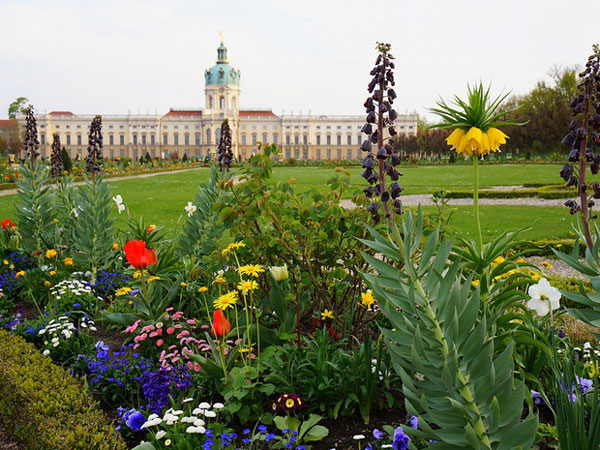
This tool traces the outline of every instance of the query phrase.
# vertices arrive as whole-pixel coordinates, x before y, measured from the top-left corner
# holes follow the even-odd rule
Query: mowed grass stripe
[[[142,217],[148,222],[170,229],[174,227],[181,216],[185,214],[184,208],[188,201],[194,201],[198,185],[208,179],[210,172],[206,167],[189,171],[116,181],[110,182],[112,195],[121,194],[132,218]],[[516,229],[532,226],[531,230],[525,231],[521,237],[531,239],[569,237],[572,219],[566,208],[558,208],[522,206],[481,206],[483,234],[488,239],[506,229]],[[472,184],[472,167],[468,165],[430,166],[400,167],[404,175],[401,180],[407,194],[430,193],[440,189],[468,189]],[[561,182],[557,175],[561,165],[516,165],[484,165],[480,167],[481,183],[483,187],[518,185],[528,182]],[[335,169],[331,167],[276,167],[273,172],[275,181],[287,181],[293,177],[297,192],[304,192],[314,188],[323,192],[328,189],[327,180],[336,174]],[[466,206],[453,206],[454,213],[449,228],[463,237],[472,237],[473,220],[471,207]],[[0,197],[0,220],[6,217],[15,218],[14,202],[16,195]],[[360,190],[367,185],[360,176],[362,169],[354,167],[348,169],[351,173],[352,190]],[[115,208],[113,214],[119,226],[123,226],[128,217],[126,213],[118,215]],[[435,211],[435,207],[425,207],[424,212],[429,213]]]

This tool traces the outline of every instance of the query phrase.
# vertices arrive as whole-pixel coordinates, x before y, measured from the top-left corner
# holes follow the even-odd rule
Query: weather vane
[[[224,36],[223,30],[221,30],[217,33],[220,35],[221,43],[225,42],[224,41],[223,34]]]

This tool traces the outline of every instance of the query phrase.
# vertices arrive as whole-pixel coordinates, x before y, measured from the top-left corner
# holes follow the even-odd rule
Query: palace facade
[[[175,155],[202,158],[215,155],[219,141],[221,123],[227,118],[232,131],[233,152],[237,158],[248,159],[257,148],[257,142],[277,144],[280,149],[279,159],[325,160],[362,159],[359,147],[364,137],[360,131],[365,122],[365,115],[332,116],[318,115],[276,115],[271,109],[251,110],[240,109],[240,72],[229,64],[226,45],[222,42],[217,50],[216,64],[205,72],[205,108],[173,109],[163,115],[103,115],[104,156],[108,158],[126,157],[138,159],[148,153],[153,158],[167,158]],[[36,116],[42,156],[49,158],[53,133],[59,133],[61,143],[73,158],[87,156],[87,135],[93,116],[78,115],[68,111],[53,111]],[[417,115],[400,115],[394,122],[398,133],[417,134]],[[19,125],[24,126],[25,116],[18,116]]]

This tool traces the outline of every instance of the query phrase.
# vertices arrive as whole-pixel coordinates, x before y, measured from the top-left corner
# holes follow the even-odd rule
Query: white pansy
[[[213,405],[213,408],[219,410],[224,408],[224,404],[218,402]]]
[[[198,408],[203,409],[205,410],[210,409],[211,405],[210,404],[206,402],[203,402],[198,405]]]
[[[213,411],[208,410],[204,412],[204,416],[208,418],[213,418],[217,416],[217,414]]]
[[[159,417],[157,414],[153,413],[149,415],[147,420],[153,420]]]
[[[190,426],[186,428],[186,433],[204,434],[206,430],[205,429],[204,427],[203,427]]]
[[[50,350],[47,349],[42,352],[44,356],[45,354],[46,356],[50,354]]]
[[[528,292],[531,298],[527,303],[528,308],[536,311],[537,315],[544,316],[551,310],[557,310],[560,306],[559,301],[561,297],[560,293],[556,288],[552,287],[548,281],[543,277],[536,285],[530,285]]]
[[[205,424],[205,422],[201,419],[192,418],[194,419],[193,424],[193,425],[198,427],[199,426],[204,426]]]
[[[195,423],[193,422],[197,419],[195,417],[185,416],[179,421],[182,423]]]
[[[188,217],[190,217],[193,215],[197,208],[190,200],[185,208],[184,208],[187,213]]]
[[[161,430],[157,432],[155,436],[156,439],[161,439],[166,435],[166,431],[162,430]]]

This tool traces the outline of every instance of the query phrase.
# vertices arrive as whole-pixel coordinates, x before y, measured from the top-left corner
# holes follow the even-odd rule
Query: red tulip
[[[128,241],[126,245],[122,247],[125,252],[127,261],[134,267],[137,269],[144,269],[148,266],[157,263],[157,258],[154,249],[147,249],[145,241],[137,240],[135,241]]]
[[[0,225],[2,228],[4,230],[12,228],[16,225],[9,220],[11,219],[6,218],[5,220],[0,223]]]
[[[225,316],[222,310],[218,309],[214,311],[213,318],[213,322],[212,331],[214,335],[218,337],[222,337],[226,335],[230,332],[231,328],[231,324],[230,323]]]

